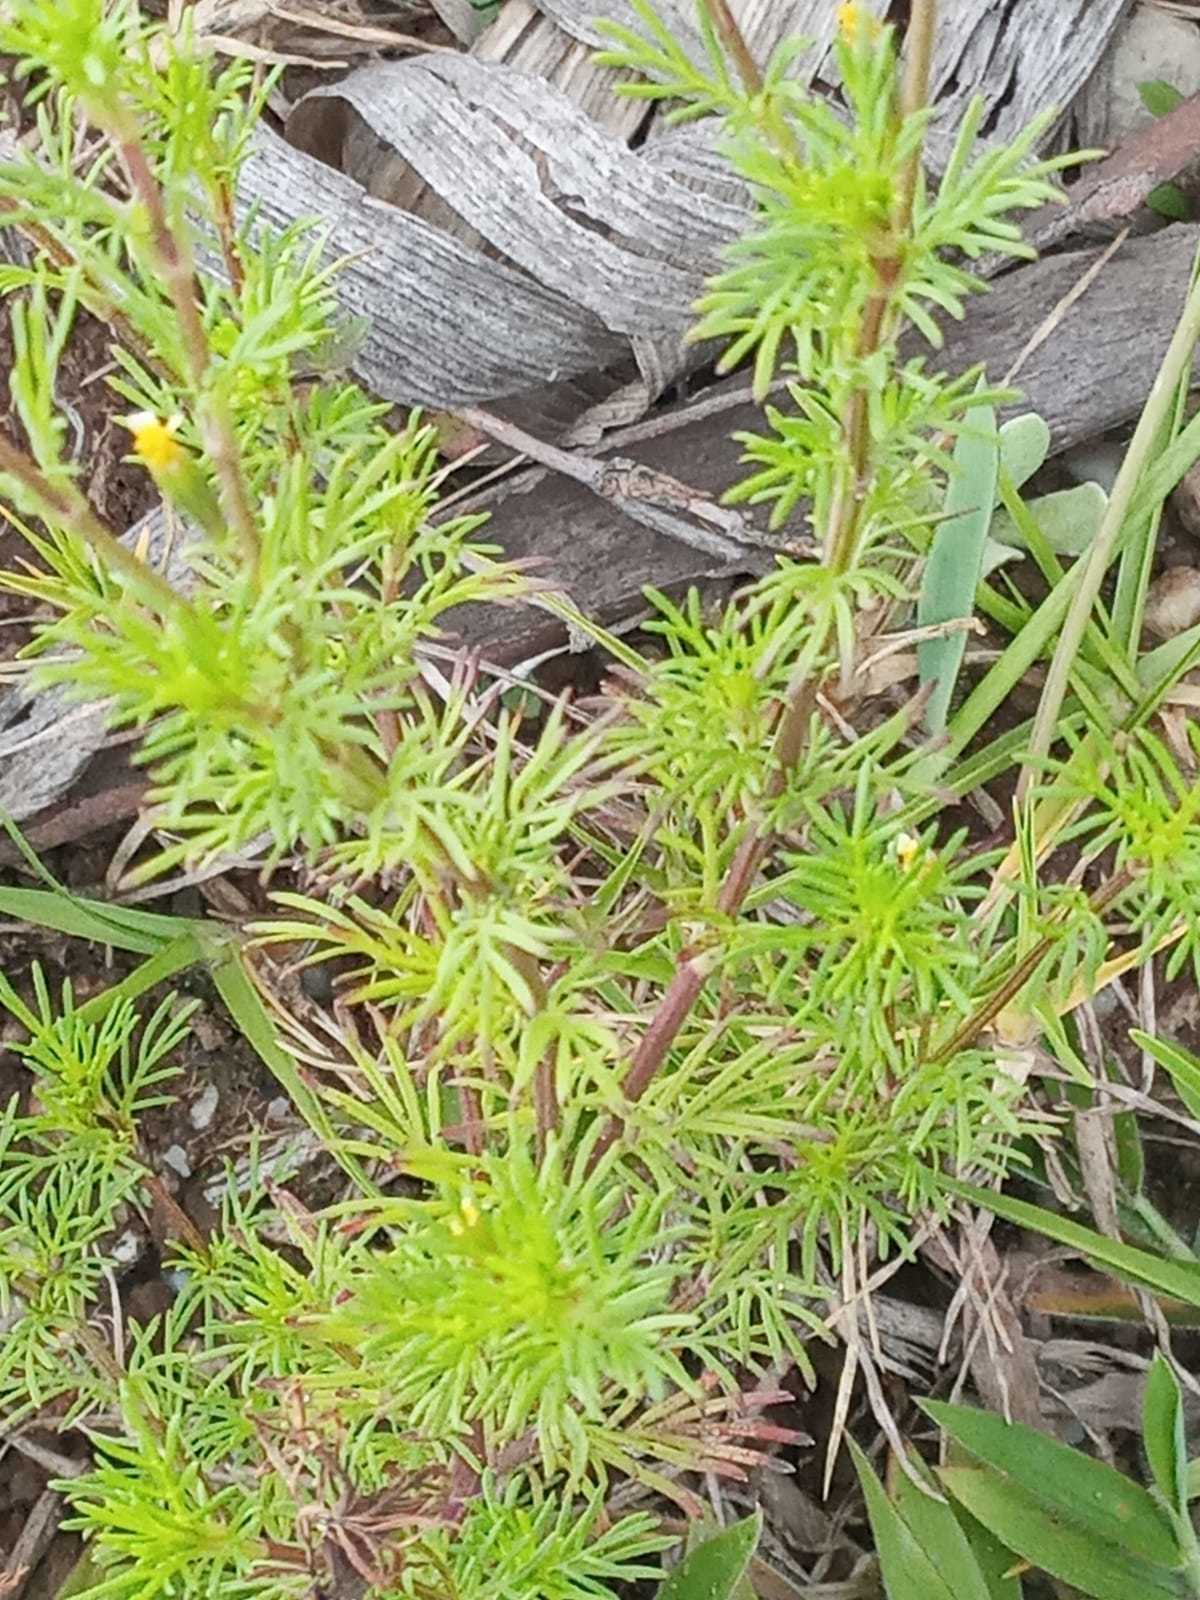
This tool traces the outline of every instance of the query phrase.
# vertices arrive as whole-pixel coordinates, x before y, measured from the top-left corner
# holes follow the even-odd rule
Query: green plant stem
[[[921,168],[923,143],[918,141],[902,171],[886,241],[872,262],[875,284],[864,311],[855,352],[856,361],[865,363],[889,342],[895,333],[897,284],[902,280],[904,245],[911,231],[914,198]],[[823,560],[834,572],[845,572],[853,564],[870,465],[869,393],[861,381],[847,398],[842,427],[846,459],[833,500],[823,544]],[[919,113],[927,102],[933,46],[937,23],[937,0],[914,0],[905,41],[905,70],[898,113],[899,123]]]
[[[1192,288],[1125,455],[1104,517],[1088,556],[1078,565],[1082,567],[1050,666],[1037,711],[1028,751],[1017,787],[1017,803],[1024,803],[1037,770],[1051,748],[1074,661],[1087,628],[1104,576],[1114,555],[1141,476],[1149,460],[1170,406],[1174,403],[1180,378],[1190,363],[1200,331],[1200,284]]]
[[[122,575],[143,601],[166,615],[184,603],[162,576],[122,544],[116,533],[102,521],[82,495],[72,487],[57,485],[44,475],[29,456],[15,446],[4,434],[0,433],[0,472],[6,472],[19,482],[42,506],[43,514],[76,533],[105,564]]]

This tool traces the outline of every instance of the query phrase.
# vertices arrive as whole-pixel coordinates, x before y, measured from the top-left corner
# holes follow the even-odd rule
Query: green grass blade
[[[344,1149],[323,1103],[301,1074],[297,1061],[279,1042],[273,1023],[245,968],[241,952],[235,948],[211,968],[213,982],[236,1025],[290,1098],[300,1114],[325,1143],[328,1150],[365,1193],[376,1194],[377,1188],[356,1156]]]
[[[733,1600],[744,1581],[761,1533],[762,1521],[761,1512],[756,1512],[706,1539],[692,1550],[666,1579],[659,1590],[658,1600]]]
[[[1194,1306],[1200,1306],[1200,1260],[1193,1262],[1170,1260],[1110,1238],[1082,1225],[1039,1206],[956,1180],[947,1179],[944,1186],[959,1196],[1005,1220],[1030,1229],[1078,1251],[1090,1260],[1128,1282]]]
[[[1165,499],[1165,494],[1151,503],[1149,512],[1138,520],[1130,519],[1128,535],[1124,541],[1118,564],[1110,627],[1113,643],[1127,661],[1134,663],[1138,658],[1145,604]],[[1190,371],[1181,376],[1171,414],[1165,419],[1158,446],[1151,459],[1161,458],[1182,431],[1192,375]]]
[[[1125,1551],[1148,1563],[1172,1569],[1182,1566],[1183,1555],[1170,1520],[1152,1496],[1136,1482],[1107,1465],[1068,1447],[1036,1429],[977,1408],[934,1401],[920,1401],[921,1408],[971,1456],[1035,1498],[1046,1513],[1097,1540],[1115,1540]]]
[[[0,887],[0,916],[17,920],[75,937],[146,955],[153,955],[178,934],[178,919],[159,918],[160,928],[137,924],[112,914],[120,909],[55,891]],[[139,913],[144,918],[153,914]]]
[[[955,1600],[996,1600],[996,1595],[987,1582],[967,1532],[949,1502],[933,1497],[937,1487],[915,1450],[910,1452],[910,1472],[896,1470],[889,1475],[890,1499],[896,1511]],[[924,1492],[909,1473],[918,1474],[931,1492]],[[1010,1586],[1005,1595],[1015,1593]]]
[[[1139,509],[1139,493],[1149,472],[1155,445],[1185,373],[1190,374],[1196,344],[1200,334],[1200,288],[1193,278],[1187,299],[1124,458],[1103,522],[1089,552],[1072,570],[1071,598],[1046,678],[1035,719],[1028,760],[1018,783],[1018,800],[1024,798],[1038,765],[1048,754],[1057,735],[1059,720],[1075,659],[1109,567],[1120,550],[1123,537],[1165,497],[1166,489]]]
[[[122,1001],[133,1001],[157,985],[170,981],[177,973],[203,963],[206,958],[205,950],[194,935],[187,931],[151,955],[121,981],[98,994],[77,1009],[77,1017],[86,1022],[96,1022],[115,1004]]]
[[[999,451],[994,407],[980,406],[970,410],[954,451],[954,469],[946,489],[945,517],[935,533],[924,574],[917,614],[919,627],[969,619],[973,614],[976,590],[980,580],[984,545],[996,500]],[[952,694],[965,655],[966,633],[960,630],[918,645],[919,682],[934,685],[926,711],[926,727],[934,734],[945,729]]]
[[[1183,1047],[1148,1034],[1141,1030],[1130,1030],[1131,1039],[1167,1071],[1180,1098],[1192,1116],[1200,1120],[1200,1059]]]
[[[1148,1373],[1143,1405],[1143,1436],[1146,1455],[1154,1482],[1165,1504],[1177,1518],[1187,1518],[1187,1467],[1183,1409],[1179,1384],[1170,1366],[1160,1353],[1156,1353]]]
[[[867,1458],[851,1439],[849,1445],[862,1488],[888,1600],[960,1600],[959,1596],[950,1588],[920,1544],[915,1534],[892,1504]]]
[[[939,1477],[946,1490],[1005,1545],[1032,1564],[1098,1600],[1181,1600],[1188,1592],[1179,1573],[1155,1567],[1122,1550],[1118,1545],[1060,1521],[1037,1496],[989,1467],[948,1466],[939,1469]]]

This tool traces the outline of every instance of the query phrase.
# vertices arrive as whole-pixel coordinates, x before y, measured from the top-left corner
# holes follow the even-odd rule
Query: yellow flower
[[[919,853],[921,848],[919,840],[908,834],[902,832],[895,838],[895,850],[897,861],[903,870],[908,871]]]
[[[177,466],[185,459],[185,450],[176,437],[182,418],[176,415],[162,421],[152,412],[142,412],[123,419],[123,424],[132,434],[134,454],[153,473],[165,471]]]
[[[150,411],[124,418],[122,423],[132,434],[134,455],[148,471],[165,497],[215,539],[225,537],[225,524],[218,502],[198,459],[178,440],[177,433],[183,419],[178,414],[163,420]]]
[[[869,42],[877,42],[882,32],[882,26],[878,19],[867,11],[863,5],[851,2],[839,4],[837,8],[837,19],[839,32],[845,42],[852,45],[864,38]]]
[[[480,1220],[480,1211],[469,1197],[464,1197],[460,1203],[461,1217],[451,1216],[447,1225],[451,1234],[457,1237],[462,1237],[468,1228],[474,1228]]]

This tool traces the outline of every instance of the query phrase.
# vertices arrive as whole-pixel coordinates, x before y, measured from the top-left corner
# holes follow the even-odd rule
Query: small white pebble
[[[210,1081],[192,1103],[189,1109],[189,1120],[196,1131],[204,1131],[212,1122],[219,1100],[219,1091],[216,1085]]]
[[[121,1266],[130,1266],[138,1260],[145,1248],[145,1238],[139,1230],[129,1228],[119,1237],[112,1249],[112,1256],[115,1263]]]
[[[269,1102],[266,1113],[268,1120],[277,1122],[287,1120],[291,1107],[289,1099],[285,1096],[279,1096]]]
[[[164,1163],[183,1178],[190,1177],[192,1170],[191,1165],[185,1152],[181,1145],[173,1144],[164,1152],[163,1159]]]

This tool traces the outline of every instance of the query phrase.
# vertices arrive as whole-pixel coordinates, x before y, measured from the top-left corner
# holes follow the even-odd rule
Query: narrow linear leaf
[[[1200,1306],[1200,1261],[1193,1263],[1168,1259],[1109,1238],[1083,1225],[1038,1206],[955,1180],[947,1180],[946,1186],[961,1197],[1015,1224],[1031,1229],[1072,1248],[1129,1282],[1194,1306]]]
[[[297,1110],[321,1138],[340,1165],[370,1194],[377,1192],[377,1188],[357,1158],[337,1136],[325,1106],[303,1078],[295,1058],[280,1045],[270,1018],[244,967],[241,952],[234,950],[210,969],[213,983],[236,1025],[291,1099]]]
[[[949,1502],[932,1496],[938,1492],[934,1481],[914,1450],[910,1455],[910,1469],[927,1481],[931,1492],[923,1492],[909,1472],[897,1469],[889,1477],[889,1489],[892,1503],[937,1574],[957,1600],[995,1600],[977,1560],[968,1536]]]
[[[985,544],[998,489],[999,452],[994,409],[988,405],[972,408],[954,449],[954,468],[947,487],[944,508],[946,514],[933,539],[924,575],[917,613],[920,627],[967,620],[973,613],[976,589],[980,580]],[[920,684],[933,686],[926,712],[926,725],[931,733],[943,732],[966,646],[966,632],[957,630],[945,636],[925,641],[917,647]]]
[[[73,937],[110,945],[144,955],[154,954],[167,940],[160,934],[123,924],[118,920],[111,920],[102,913],[112,908],[43,890],[0,887],[0,916],[28,923]]]
[[[169,981],[178,973],[202,963],[205,958],[205,952],[193,933],[187,932],[163,946],[139,965],[120,982],[102,991],[77,1009],[76,1015],[84,1022],[97,1021],[118,1003],[134,1000],[155,986]]]
[[[1031,1494],[991,1468],[951,1466],[938,1469],[943,1486],[1005,1545],[1031,1563],[1098,1600],[1176,1600],[1187,1593],[1181,1574],[1146,1564],[1117,1545],[1059,1520]]]
[[[985,1582],[990,1600],[1023,1600],[1023,1587],[1019,1569],[1025,1565],[1024,1558],[1019,1557],[999,1540],[992,1531],[979,1522],[960,1502],[952,1501],[952,1508],[963,1529]]]
[[[1160,1353],[1156,1354],[1148,1372],[1143,1405],[1143,1431],[1146,1454],[1155,1484],[1166,1505],[1181,1518],[1187,1516],[1187,1463],[1182,1400],[1178,1382],[1170,1366]]]
[[[1131,1039],[1167,1071],[1180,1098],[1192,1116],[1200,1120],[1200,1059],[1181,1046],[1152,1036],[1141,1030],[1134,1029],[1129,1031]]]
[[[959,1600],[943,1578],[889,1498],[869,1461],[852,1439],[849,1446],[862,1487],[868,1515],[879,1559],[882,1576],[889,1600]]]
[[[707,1539],[688,1554],[665,1580],[658,1593],[658,1600],[732,1600],[745,1577],[761,1533],[762,1519],[760,1512],[756,1512]]]
[[[923,1400],[920,1407],[953,1439],[973,1457],[1037,1499],[1047,1515],[1097,1539],[1117,1539],[1125,1550],[1149,1563],[1176,1569],[1184,1560],[1172,1524],[1151,1495],[1132,1479],[1024,1424],[1012,1422],[977,1408]]]

